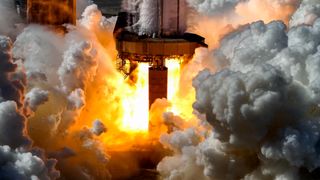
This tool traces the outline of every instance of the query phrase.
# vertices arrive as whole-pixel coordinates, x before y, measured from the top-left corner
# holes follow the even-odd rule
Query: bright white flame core
[[[134,132],[147,132],[149,127],[149,64],[147,63],[139,63],[138,70],[138,79],[135,85],[135,88],[132,89],[128,96],[124,99],[122,103],[124,110],[124,115],[123,120],[121,125],[121,129],[125,131]]]
[[[167,94],[167,99],[171,102],[173,102],[179,89],[180,77],[181,63],[179,59],[167,59],[165,63],[167,68],[168,68],[168,75]],[[177,113],[178,113],[178,110],[172,106],[169,110],[172,112]]]

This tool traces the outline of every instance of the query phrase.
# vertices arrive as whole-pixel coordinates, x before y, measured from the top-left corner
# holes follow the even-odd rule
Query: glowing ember
[[[140,63],[138,67],[137,81],[132,90],[130,90],[124,99],[122,104],[124,109],[124,112],[122,120],[121,128],[123,131],[130,132],[146,132],[148,131],[149,121],[149,94],[148,76],[149,70],[149,64],[147,63]]]

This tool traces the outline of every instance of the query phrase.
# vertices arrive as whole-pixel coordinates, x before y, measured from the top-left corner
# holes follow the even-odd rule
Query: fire
[[[174,101],[179,89],[180,78],[181,60],[179,59],[167,59],[165,63],[166,63],[166,67],[168,68],[168,73],[167,98],[170,102]],[[178,113],[178,109],[172,106],[167,110],[174,112],[174,113]]]
[[[127,79],[122,74],[115,70],[110,73],[110,69],[100,69],[96,80],[86,89],[86,105],[81,112],[79,119],[74,127],[76,129],[82,127],[84,123],[90,127],[93,119],[99,118],[106,126],[109,131],[96,138],[101,141],[107,151],[125,151],[133,148],[150,146],[153,142],[153,140],[158,141],[159,135],[166,132],[166,128],[160,128],[165,125],[162,120],[162,113],[166,111],[170,111],[177,115],[185,114],[190,109],[186,108],[193,103],[193,93],[189,93],[189,90],[183,89],[188,94],[182,98],[179,94],[181,73],[183,70],[183,59],[166,59],[166,66],[168,69],[168,92],[167,96],[171,107],[162,109],[158,114],[149,115],[149,63],[139,63],[137,67]],[[149,131],[149,121],[153,121],[155,118],[159,118],[159,129]],[[107,56],[104,58],[113,58]],[[162,108],[156,107],[160,110]],[[109,67],[107,64],[105,67]]]
[[[137,82],[135,83],[134,88],[129,91],[124,98],[122,104],[123,109],[124,107],[124,112],[121,125],[121,130],[128,132],[147,132],[149,124],[149,94],[148,76],[149,70],[149,63],[140,63],[138,66]]]
[[[86,90],[86,104],[81,112],[80,117],[77,122],[73,127],[73,130],[79,129],[85,124],[90,128],[93,119],[99,119],[104,123],[108,130],[107,132],[98,137],[97,137],[104,147],[107,152],[112,151],[125,151],[138,146],[144,146],[148,144],[149,114],[149,100],[148,95],[149,91],[148,84],[149,77],[148,79],[149,64],[140,63],[136,70],[132,74],[134,80],[130,81],[130,77],[126,78],[115,69],[107,64],[103,65],[106,69],[101,68],[98,72],[99,76],[91,84]],[[114,58],[105,56],[105,58]]]
[[[181,117],[187,121],[190,122],[196,119],[195,114],[194,116],[192,105],[195,100],[195,91],[192,85],[193,76],[194,78],[198,72],[202,69],[202,65],[197,63],[194,59],[188,59],[181,57],[180,58],[170,59],[166,60],[166,66],[168,69],[168,99],[170,106],[166,110],[175,114]]]
[[[167,98],[168,100],[172,100],[177,92],[178,88],[179,88],[180,74],[180,66],[181,64],[179,59],[167,59],[166,62],[166,66],[168,69],[168,93]]]

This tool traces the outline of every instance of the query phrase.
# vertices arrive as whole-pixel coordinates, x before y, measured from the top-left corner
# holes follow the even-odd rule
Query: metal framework
[[[28,0],[27,3],[27,19],[28,23],[34,23],[48,25],[57,25],[57,26],[65,24],[75,24],[76,22],[76,0]]]
[[[187,7],[185,0],[155,0],[158,9],[157,16],[152,18],[157,20],[156,25],[158,29],[152,36],[148,35],[140,35],[136,30],[137,26],[136,23],[139,19],[139,13],[131,12],[120,12],[115,26],[114,33],[116,48],[118,52],[117,67],[119,71],[123,74],[125,78],[131,75],[138,63],[149,63],[149,106],[158,98],[167,98],[168,69],[165,64],[167,59],[181,60],[180,63],[184,63],[191,59],[195,52],[195,49],[199,47],[209,47],[205,44],[205,40],[203,37],[190,33],[185,33],[186,25],[186,16],[185,12]]]

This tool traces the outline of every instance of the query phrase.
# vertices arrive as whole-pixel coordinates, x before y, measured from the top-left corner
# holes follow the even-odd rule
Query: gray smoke
[[[13,101],[6,101],[0,103],[0,135],[1,133],[0,140],[0,144],[3,145],[9,145],[10,147],[17,148],[21,146],[26,146],[28,147],[31,143],[30,139],[27,136],[25,130],[25,125],[26,119],[24,115],[20,112],[15,102]]]
[[[91,132],[96,135],[98,136],[102,134],[103,133],[107,132],[107,129],[103,123],[99,120],[95,120],[93,123],[93,127],[91,128]]]
[[[320,6],[318,1],[316,0],[304,0],[300,5],[300,6],[292,17],[292,18],[290,21],[290,27],[299,26],[297,25],[305,24],[312,25],[317,18],[320,17]]]
[[[169,113],[164,114],[163,118],[171,133],[163,134],[159,142],[173,151],[174,155],[165,158],[158,164],[158,169],[164,179],[303,179],[317,177],[316,171],[320,165],[319,146],[319,94],[320,36],[319,1],[305,0],[290,21],[289,30],[283,22],[277,21],[266,24],[261,21],[243,26],[224,37],[217,49],[210,51],[197,51],[204,64],[211,65],[210,70],[202,70],[193,81],[197,96],[194,105],[195,113],[199,115],[199,125],[188,124],[182,118]],[[103,17],[95,5],[85,9],[77,27],[69,26],[65,35],[57,34],[49,28],[33,25],[28,27],[18,36],[13,48],[13,55],[18,65],[13,64],[11,52],[12,44],[9,38],[0,36],[0,176],[5,178],[24,179],[55,179],[60,175],[54,168],[57,161],[45,159],[44,152],[31,149],[31,137],[35,145],[43,148],[49,156],[57,159],[62,178],[95,179],[110,179],[105,164],[109,161],[96,137],[107,131],[106,127],[101,121],[93,119],[85,120],[93,123],[91,128],[85,126],[73,132],[70,128],[76,121],[86,104],[86,90],[96,75],[98,67],[108,63],[101,53],[101,42],[112,41],[108,39],[99,39],[115,23]],[[253,1],[241,1],[223,0],[221,1],[189,1],[190,5],[202,14],[213,16],[233,12],[238,5]],[[141,7],[141,27],[144,33],[151,34],[155,32],[155,1],[145,0]],[[10,32],[3,24],[13,27],[10,15],[11,10],[4,9],[0,2],[0,33],[6,34]],[[132,10],[140,6],[139,1],[125,1],[129,4],[123,7]],[[295,4],[294,0],[268,1],[268,3],[283,4]],[[27,113],[28,109],[34,111],[31,115]]]
[[[29,152],[24,152],[20,150],[13,150],[8,146],[0,146],[0,160],[1,164],[0,177],[3,179],[19,179],[23,180],[34,179],[39,179],[43,180],[56,179],[59,175],[59,173],[55,171],[50,173],[48,170],[50,170],[50,167],[46,166],[42,159],[41,159],[37,156]],[[52,162],[48,163],[49,164]]]
[[[33,89],[29,91],[26,95],[26,100],[25,100],[27,104],[31,109],[32,111],[36,111],[38,107],[39,106],[43,104],[49,100],[49,95],[48,91],[42,90],[38,88],[33,88]]]
[[[218,15],[222,15],[229,12],[234,10],[237,4],[238,5],[240,2],[244,2],[248,0],[187,0],[190,6],[197,10],[200,14],[212,16]]]
[[[72,91],[78,88],[84,89],[86,83],[93,80],[96,73],[95,72],[97,68],[97,63],[95,59],[96,54],[95,49],[92,48],[92,43],[83,41],[85,42],[80,42],[80,43],[70,47],[67,51],[64,52],[63,62],[59,68],[58,73],[63,90],[67,92]]]
[[[24,96],[23,97],[25,86],[25,74],[16,72],[17,68],[17,64],[13,64],[12,53],[12,42],[8,37],[0,36],[0,161],[1,166],[0,174],[1,178],[8,179],[56,179],[60,175],[55,169],[56,160],[47,160],[42,151],[37,151],[31,148],[32,141],[27,134],[26,129],[27,117],[26,119],[25,109],[33,107],[23,106]],[[30,104],[35,108],[39,101],[30,100]]]
[[[78,88],[71,92],[69,96],[67,97],[68,101],[68,109],[74,110],[79,109],[81,109],[85,104],[85,98],[84,91],[82,89]]]
[[[25,83],[24,79],[14,81],[13,76],[15,71],[17,67],[17,65],[12,63],[12,55],[11,50],[12,46],[12,42],[10,38],[2,36],[0,36],[0,60],[1,58],[0,67],[0,93],[1,99],[6,100],[10,100],[15,101],[18,105],[19,107],[23,106],[21,102],[23,98],[24,87],[24,83]]]
[[[306,14],[304,19],[299,19],[301,12],[315,13],[309,9],[315,9],[319,6],[320,2],[310,1],[303,1],[300,7],[292,17],[291,24],[289,29],[280,21],[276,21],[266,24],[260,21],[246,25],[225,36],[217,49],[211,51],[205,61],[212,65],[215,72],[208,70],[201,71],[193,81],[193,85],[196,90],[196,101],[193,106],[196,111],[205,116],[205,120],[212,126],[212,130],[207,134],[203,131],[205,140],[195,144],[190,144],[191,140],[183,140],[190,135],[189,130],[173,132],[171,136],[165,135],[162,143],[176,152],[175,156],[167,157],[158,165],[158,169],[165,179],[193,179],[190,177],[199,177],[211,179],[318,179],[317,171],[320,166],[319,145],[320,140],[319,131],[320,126],[319,113],[319,85],[318,81],[320,45],[319,32],[320,19],[313,15],[313,21]],[[185,148],[193,148],[192,153],[185,151],[176,151]],[[186,167],[186,162],[195,167],[193,171]],[[193,137],[200,137],[196,133]],[[308,11],[302,10],[307,7]]]
[[[83,12],[86,8],[86,7],[90,5],[90,2],[92,2],[92,0],[77,0],[76,3],[76,7],[77,7],[76,11],[77,15],[77,18],[81,18],[81,16]]]
[[[76,123],[81,111],[86,104],[86,89],[96,76],[99,61],[105,63],[106,59],[101,55],[105,49],[98,53],[97,49],[102,48],[98,38],[109,35],[104,33],[109,32],[111,22],[102,16],[96,5],[86,7],[77,27],[69,26],[65,35],[58,34],[51,29],[46,27],[35,25],[28,26],[16,39],[13,50],[14,57],[19,63],[20,68],[26,71],[28,83],[27,86],[28,91],[26,102],[34,112],[30,118],[28,125],[29,133],[35,145],[45,149],[49,156],[58,160],[57,168],[61,171],[61,178],[98,179],[109,179],[110,176],[106,167],[107,157],[96,137],[107,130],[100,121],[96,121],[91,129],[84,125],[75,130],[71,131],[70,127]],[[92,122],[96,119],[88,119],[87,122]]]

